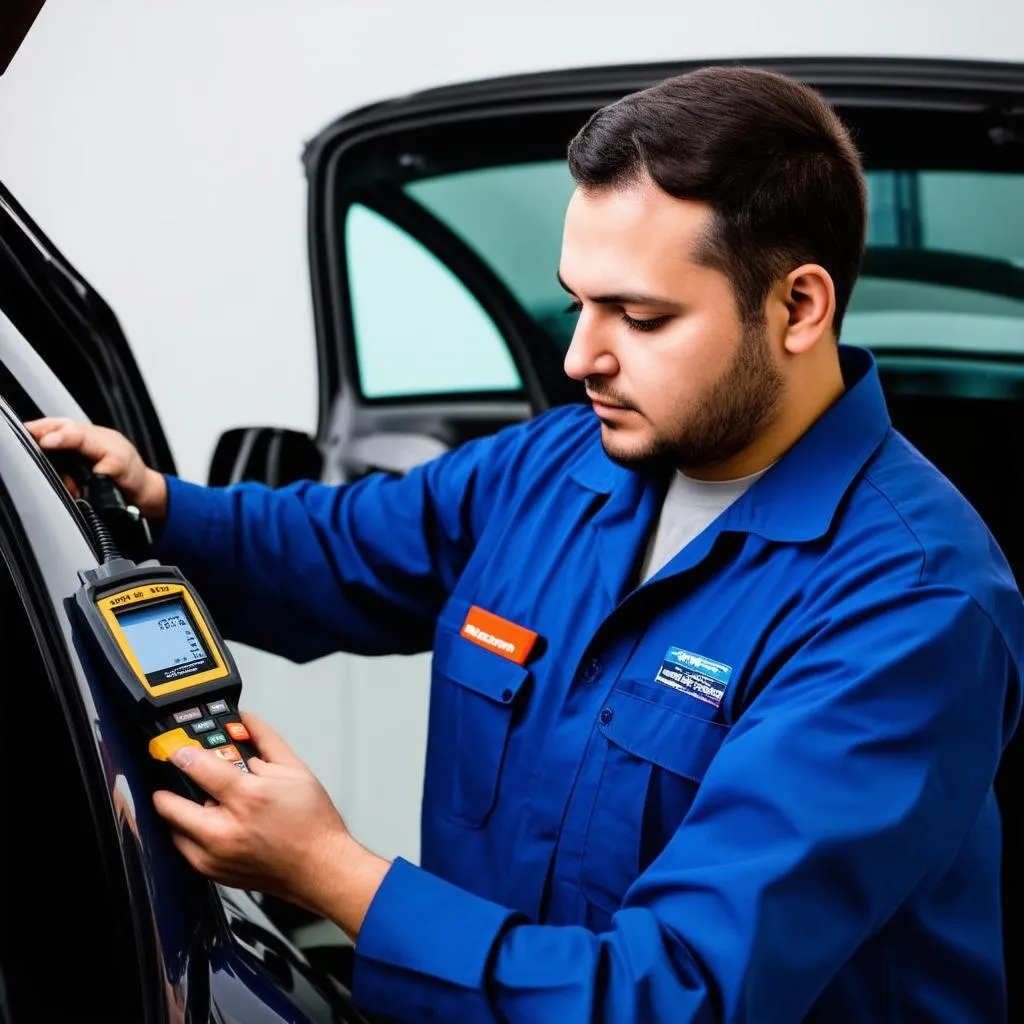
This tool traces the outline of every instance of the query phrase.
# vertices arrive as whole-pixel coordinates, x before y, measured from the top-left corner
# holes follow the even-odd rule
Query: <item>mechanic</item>
[[[754,1021],[999,1021],[1006,1015],[1000,923],[1000,826],[992,779],[1020,712],[1024,605],[1007,564],[978,516],[940,473],[892,429],[872,356],[837,342],[865,245],[866,187],[850,134],[817,93],[773,72],[721,66],[679,76],[599,110],[569,146],[575,189],[566,213],[559,276],[579,316],[564,370],[585,383],[592,406],[563,407],[455,450],[402,476],[377,474],[352,484],[205,488],[149,470],[126,439],[103,427],[46,419],[29,427],[45,449],[79,449],[162,529],[157,553],[190,576],[228,636],[302,662],[340,649],[369,655],[434,651],[420,865],[381,859],[355,841],[318,781],[268,725],[246,716],[263,757],[248,776],[203,750],[183,749],[177,764],[216,799],[205,807],[163,791],[154,795],[182,853],[200,872],[232,885],[272,892],[326,915],[356,941],[354,996],[362,1010],[406,1021]]]

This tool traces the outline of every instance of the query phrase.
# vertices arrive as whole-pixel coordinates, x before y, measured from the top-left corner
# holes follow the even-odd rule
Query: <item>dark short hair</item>
[[[813,88],[781,74],[758,68],[726,65],[701,68],[627,96],[597,111],[571,142],[568,155],[571,174],[581,188],[621,187],[648,177],[666,193],[677,198],[704,201],[715,211],[713,227],[694,258],[723,272],[732,283],[741,316],[747,321],[762,319],[764,303],[774,283],[802,263],[818,263],[832,275],[836,294],[835,330],[837,335],[862,263],[866,230],[866,188],[861,160],[848,131],[835,112]]]

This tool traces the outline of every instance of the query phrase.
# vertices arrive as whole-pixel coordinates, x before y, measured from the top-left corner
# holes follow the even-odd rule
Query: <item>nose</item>
[[[619,371],[616,357],[602,337],[602,332],[592,322],[584,311],[579,318],[563,363],[564,371],[570,378],[581,381],[588,377],[612,377]]]

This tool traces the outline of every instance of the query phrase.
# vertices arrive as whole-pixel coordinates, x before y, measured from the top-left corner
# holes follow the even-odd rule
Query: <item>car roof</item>
[[[502,102],[514,103],[534,99],[583,98],[591,94],[626,94],[670,77],[710,65],[752,66],[775,70],[800,79],[819,88],[833,90],[869,87],[974,91],[1019,90],[1024,84],[1024,62],[869,56],[767,57],[744,57],[579,67],[470,80],[413,92],[356,108],[331,121],[308,145],[314,148],[324,137],[333,136],[338,127],[348,127],[356,122],[383,121],[417,113]]]

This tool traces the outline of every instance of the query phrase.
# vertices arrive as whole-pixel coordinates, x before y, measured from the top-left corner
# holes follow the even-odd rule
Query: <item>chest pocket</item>
[[[612,714],[603,713],[598,727],[604,738],[603,763],[585,836],[581,864],[581,888],[588,901],[602,912],[594,923],[600,927],[620,907],[625,891],[661,850],[684,819],[711,762],[729,731],[729,727],[619,689],[614,692],[606,705]]]
[[[494,807],[512,721],[521,701],[521,692],[529,674],[528,670],[462,637],[458,632],[442,627],[437,633],[434,652],[425,796],[433,811],[473,828],[483,825]]]

